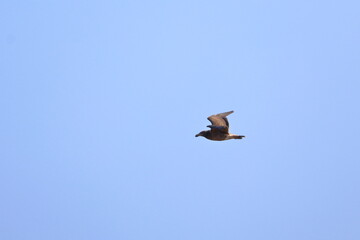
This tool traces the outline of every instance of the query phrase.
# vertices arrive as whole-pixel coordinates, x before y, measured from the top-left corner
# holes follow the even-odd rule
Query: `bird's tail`
[[[245,137],[246,136],[240,135],[230,135],[230,138],[233,139],[241,139]]]

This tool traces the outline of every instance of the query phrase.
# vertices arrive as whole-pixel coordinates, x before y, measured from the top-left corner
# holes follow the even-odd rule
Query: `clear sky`
[[[135,240],[266,240],[360,240],[360,81],[360,2],[356,0],[254,1],[200,1],[196,0],[166,1],[75,1],[16,0],[0,2],[0,192],[0,240],[85,240],[110,239]],[[210,123],[206,119],[210,114],[235,110],[229,117],[231,133],[246,135],[246,139],[217,142],[193,137]]]

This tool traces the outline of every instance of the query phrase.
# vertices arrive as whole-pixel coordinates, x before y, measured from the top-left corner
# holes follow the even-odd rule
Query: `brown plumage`
[[[202,136],[210,140],[219,141],[227,140],[232,139],[241,139],[246,136],[241,135],[237,135],[229,133],[229,123],[227,117],[229,115],[235,111],[230,111],[228,112],[222,113],[214,115],[211,115],[211,116],[207,118],[211,123],[211,125],[206,126],[212,129],[210,130],[202,131],[196,135],[195,136],[195,137]]]

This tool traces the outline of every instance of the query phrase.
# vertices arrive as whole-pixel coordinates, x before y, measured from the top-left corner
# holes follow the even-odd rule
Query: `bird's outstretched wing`
[[[219,131],[224,133],[228,133],[229,125],[229,123],[226,117],[235,111],[231,111],[227,112],[213,115],[207,118],[212,124],[212,125],[207,126],[211,128],[211,131]]]

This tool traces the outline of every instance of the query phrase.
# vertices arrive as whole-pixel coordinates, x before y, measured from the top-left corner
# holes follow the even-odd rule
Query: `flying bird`
[[[229,133],[229,123],[227,117],[229,115],[235,111],[228,111],[230,112],[221,113],[209,116],[207,119],[211,122],[211,125],[206,126],[212,130],[201,131],[200,133],[199,133],[194,136],[197,137],[202,136],[210,140],[219,141],[227,140],[232,139],[241,139],[245,137],[246,136],[241,135],[237,135]]]

